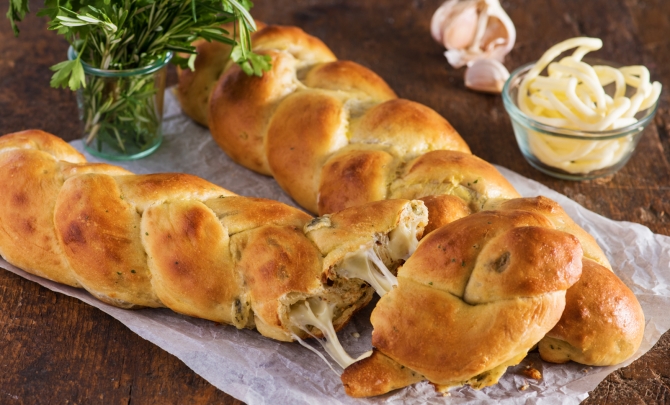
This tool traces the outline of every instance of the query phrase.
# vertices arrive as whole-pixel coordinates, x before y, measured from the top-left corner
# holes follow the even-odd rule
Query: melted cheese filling
[[[348,254],[343,261],[337,273],[345,278],[358,278],[365,281],[373,287],[379,296],[383,296],[398,285],[397,278],[391,272],[376,252],[372,246],[370,248],[353,253]],[[410,223],[400,222],[396,228],[389,233],[389,240],[388,245],[390,256],[394,261],[405,260],[415,251],[418,244],[417,233],[418,222],[412,222]]]
[[[417,247],[419,242],[417,238],[417,228],[419,224],[419,221],[401,221],[396,228],[389,233],[389,248],[392,259],[396,261],[399,260],[406,260],[413,254]]]
[[[366,353],[355,359],[350,356],[343,348],[337,336],[332,322],[335,304],[329,303],[316,298],[312,298],[294,305],[291,309],[289,315],[292,325],[308,333],[310,336],[315,337],[306,326],[310,326],[318,328],[322,333],[325,339],[317,339],[327,353],[344,369],[353,363],[371,355],[372,351]],[[294,333],[292,337],[298,341],[301,345],[316,353],[320,357],[330,365],[323,355],[310,346]]]
[[[372,286],[379,296],[383,296],[398,285],[397,278],[392,274],[372,247],[371,248],[353,253],[346,256],[338,271],[338,275],[348,278],[357,278],[363,280]]]

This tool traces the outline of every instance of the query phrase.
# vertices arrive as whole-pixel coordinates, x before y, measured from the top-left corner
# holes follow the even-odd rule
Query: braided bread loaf
[[[189,79],[193,73],[182,73],[177,93],[185,112],[200,122],[205,113],[193,113],[193,105],[209,98],[208,123],[214,139],[233,160],[254,171],[273,176],[287,193],[310,212],[324,214],[372,201],[395,198],[418,198],[433,196],[429,205],[432,229],[438,226],[447,206],[450,211],[468,213],[479,211],[483,203],[490,199],[519,197],[518,193],[491,165],[471,154],[467,145],[449,123],[433,110],[418,103],[400,99],[380,77],[365,67],[349,61],[339,61],[321,41],[294,27],[267,26],[253,35],[254,51],[272,57],[272,69],[261,77],[249,76],[231,62],[215,86],[206,72],[221,69],[222,59],[206,67],[216,45],[201,43],[205,57],[200,66],[202,82],[211,80],[197,92],[191,90]]]
[[[277,202],[240,197],[196,177],[181,174],[137,175],[107,164],[86,164],[82,156],[61,140],[37,130],[0,137],[0,187],[8,196],[0,201],[0,254],[12,263],[42,277],[86,289],[101,300],[120,307],[165,306],[182,313],[242,327],[256,327],[263,335],[282,340],[327,334],[310,322],[296,323],[301,307],[324,307],[335,329],[341,327],[373,294],[353,269],[360,253],[375,254],[391,270],[409,255],[428,218],[422,203],[388,199],[312,220],[308,215]],[[608,270],[595,262],[608,263],[596,243],[553,202],[541,197],[534,199],[497,200],[487,204],[488,211],[465,217],[433,232],[399,272],[398,288],[389,290],[373,314],[375,353],[347,368],[342,378],[348,393],[355,396],[376,395],[426,378],[440,386],[465,383],[481,386],[495,383],[506,367],[518,361],[540,337],[540,354],[551,362],[572,359],[589,364],[609,364],[621,361],[638,349],[645,321],[634,295]],[[470,342],[459,346],[460,357],[437,364],[429,353],[443,351],[456,341]],[[568,290],[567,310],[563,312],[565,290],[579,275],[583,251],[586,276]],[[469,344],[476,340],[496,343],[486,348]],[[451,329],[435,323],[435,317],[450,321]],[[477,365],[462,371],[458,359]],[[354,361],[344,358],[343,367]]]
[[[167,307],[177,312],[243,328],[257,328],[264,336],[287,341],[310,334],[320,336],[322,331],[302,328],[290,319],[291,308],[308,300],[325,301],[330,307],[334,329],[342,327],[354,313],[371,299],[373,290],[359,279],[339,277],[336,271],[351,254],[373,249],[384,264],[393,269],[410,254],[427,221],[427,212],[422,203],[399,200],[381,202],[348,210],[315,221],[303,212],[275,201],[242,197],[194,176],[183,174],[135,175],[121,168],[105,164],[88,164],[82,155],[60,139],[41,131],[26,131],[0,137],[0,187],[4,195],[0,202],[0,254],[9,262],[33,274],[71,286],[84,288],[100,300],[119,307]]]

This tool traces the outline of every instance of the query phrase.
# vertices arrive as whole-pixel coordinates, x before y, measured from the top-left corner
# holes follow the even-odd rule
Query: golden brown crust
[[[309,87],[350,93],[355,97],[366,98],[370,98],[376,102],[383,102],[397,98],[395,93],[382,78],[370,70],[352,61],[333,61],[335,62],[326,63],[319,65],[310,70],[305,79],[305,85]]]
[[[328,156],[347,142],[346,128],[344,118],[344,106],[342,100],[329,94],[318,91],[302,91],[290,95],[279,105],[272,118],[266,137],[268,162],[273,175],[281,187],[294,198],[297,203],[312,212],[317,212],[317,199],[319,180],[319,173]],[[310,108],[317,104],[319,108]]]
[[[311,65],[335,60],[336,58],[330,49],[319,39],[313,36],[307,34],[300,28],[293,26],[289,26],[269,25],[253,34],[252,38],[254,51],[275,50],[287,53],[293,56],[296,60],[303,61],[307,64]]]
[[[602,250],[598,245],[594,238],[580,227],[569,217],[558,203],[544,196],[539,196],[532,198],[520,198],[507,201],[503,200],[492,201],[492,203],[487,205],[486,209],[506,209],[513,210],[518,209],[530,212],[534,212],[542,215],[551,221],[555,229],[570,233],[578,238],[583,248],[585,257],[595,261],[605,267],[611,269],[609,262]]]
[[[215,41],[208,41],[201,39],[193,43],[196,48],[197,56],[194,62],[194,70],[177,67],[178,84],[175,90],[175,94],[184,113],[198,123],[204,126],[208,126],[208,105],[211,92],[229,60],[229,56],[232,49],[230,45]]]
[[[426,153],[409,162],[403,171],[391,186],[391,198],[419,198],[431,195],[454,195],[462,199],[475,212],[480,211],[485,203],[491,200],[516,198],[521,197],[510,183],[489,163],[473,155],[455,151],[439,150]]]
[[[0,137],[0,150],[7,152],[14,149],[33,150],[37,150],[42,151],[51,156],[56,160],[72,163],[84,163],[85,159],[83,155],[77,151],[60,138],[54,136],[41,130],[32,129],[9,134]]]
[[[253,310],[257,320],[256,324],[260,332],[275,339],[291,341],[291,336],[283,327],[281,298],[290,293],[298,293],[311,294],[321,287],[322,271],[320,251],[304,236],[301,227],[292,227],[264,226],[246,232],[234,235],[231,239],[231,248],[237,269],[245,275],[245,281],[248,286]],[[259,323],[258,318],[264,321]],[[262,328],[268,328],[265,332]]]
[[[91,165],[86,163],[84,157],[63,140],[40,130],[28,130],[0,137],[0,170],[8,175],[0,177],[0,187],[3,191],[4,198],[0,198],[0,253],[9,261],[20,267],[40,276],[73,286],[81,286],[78,280],[72,276],[72,269],[63,256],[63,252],[53,225],[53,220],[58,192],[67,178],[93,170],[123,174],[125,170],[104,164]],[[38,177],[41,181],[35,182]]]
[[[318,212],[330,213],[340,211],[347,208],[364,204],[371,201],[378,201],[386,199],[389,180],[396,165],[393,156],[384,151],[372,149],[349,150],[349,148],[345,148],[328,159],[321,172],[321,177],[318,189]]]
[[[465,216],[469,215],[473,212],[462,199],[455,196],[447,195],[433,195],[419,198],[426,206],[429,212],[429,222],[424,231],[424,236],[439,228]]]
[[[421,381],[425,378],[418,373],[396,362],[378,350],[374,349],[372,355],[364,359],[353,364],[344,370],[341,379],[347,395],[354,397],[363,397],[380,395]]]
[[[606,366],[620,363],[634,354],[639,347],[643,338],[645,319],[640,305],[635,296],[625,284],[608,269],[589,259],[584,259],[582,278],[567,291],[565,310],[559,322],[539,344],[540,355],[544,360],[557,363],[572,361],[594,366]]]
[[[194,70],[177,67],[178,83],[175,92],[184,113],[195,121],[204,126],[208,126],[208,104],[211,93],[220,76],[231,61],[229,57],[232,50],[231,45],[216,41],[208,41],[204,39],[198,39],[192,45],[196,47],[197,56],[194,62]],[[222,28],[231,33],[235,30],[233,23],[223,24]],[[255,21],[259,30],[267,26],[259,21]],[[184,54],[179,56],[187,58],[189,54]]]
[[[236,162],[250,169],[269,176],[271,172],[265,158],[264,139],[264,129],[271,117],[275,105],[283,96],[284,91],[283,84],[287,72],[290,68],[292,61],[289,56],[272,51],[269,55],[274,68],[260,77],[247,75],[237,66],[231,66],[228,70],[220,79],[211,95],[211,100],[209,106],[209,127],[215,140],[224,151]],[[253,93],[247,90],[253,88]]]
[[[216,213],[222,225],[226,227],[230,235],[267,225],[286,226],[294,226],[302,227],[314,218],[302,211],[293,208],[277,201],[259,198],[241,197],[237,196],[225,197],[206,200],[205,204]]]
[[[399,276],[411,269],[412,279],[419,283],[427,284],[432,282],[435,287],[449,292],[460,297],[464,295],[468,280],[472,271],[478,263],[478,258],[488,242],[510,230],[519,227],[549,227],[550,223],[541,216],[521,211],[504,212],[500,211],[491,212],[485,211],[456,221],[431,233],[421,240],[421,251],[414,254],[411,259],[411,263],[407,263],[400,269]]]
[[[470,154],[469,147],[447,120],[431,109],[418,103],[402,99],[394,99],[377,105],[366,112],[352,133],[351,143],[382,143],[394,149],[398,155],[402,156],[407,160],[432,150],[452,150]]]
[[[564,306],[564,292],[554,292],[545,296],[523,299],[498,301],[484,305],[471,306],[449,293],[410,281],[383,297],[373,312],[371,320],[374,326],[373,345],[395,361],[424,375],[429,381],[442,385],[458,385],[501,364],[521,353],[526,353],[559,319]]]
[[[0,177],[0,187],[3,195],[0,199],[0,254],[9,262],[36,275],[74,286],[79,286],[77,280],[71,276],[71,270],[62,253],[53,224],[53,217],[57,194],[64,180],[54,176],[38,183],[33,180],[45,173],[58,173],[58,163],[53,157],[37,150],[14,149],[0,152],[0,172],[8,174]],[[3,136],[0,140],[0,145],[9,143]]]
[[[241,273],[235,269],[229,247],[229,236],[212,211],[201,202],[192,200],[167,202],[150,206],[142,217],[141,228],[141,237],[149,259],[148,263],[152,274],[151,284],[158,298],[165,305],[178,312],[240,327],[246,326],[246,322],[236,322],[234,309],[236,300],[247,300],[243,293]]]
[[[132,205],[122,199],[122,195],[113,177],[105,174],[86,174],[68,179],[58,194],[53,222],[63,251],[79,283],[98,298],[106,302],[127,307],[135,305],[154,307],[161,306],[152,289],[145,251],[140,240],[140,216]]]
[[[215,140],[230,156],[234,160],[244,166],[263,174],[271,174],[265,151],[265,133],[276,105],[289,93],[299,87],[296,72],[303,60],[312,64],[321,63],[335,60],[334,54],[319,40],[306,34],[301,30],[295,27],[268,26],[253,35],[254,51],[271,57],[272,69],[261,77],[247,75],[237,65],[231,65],[219,80],[211,96],[209,107],[209,127]]]
[[[514,228],[493,239],[482,249],[469,279],[463,298],[467,302],[473,304],[482,304],[502,300],[536,296],[553,291],[565,290],[578,281],[581,273],[582,252],[577,238],[564,232],[540,227],[529,226]]]
[[[324,214],[355,205],[387,198],[406,198],[398,194],[392,196],[389,190],[397,168],[427,152],[447,149],[470,154],[468,146],[447,120],[431,109],[415,102],[399,99],[382,78],[363,66],[349,61],[338,61],[329,49],[319,40],[294,27],[269,26],[254,35],[254,51],[272,57],[272,69],[261,77],[250,77],[233,65],[222,76],[212,94],[209,106],[209,126],[215,141],[233,160],[257,172],[274,176],[283,189],[307,210]],[[503,180],[502,189],[512,188]],[[334,184],[343,184],[337,193]],[[503,178],[498,175],[492,182]]]
[[[140,214],[151,205],[172,200],[187,199],[205,200],[223,197],[236,196],[236,194],[196,176],[182,173],[158,173],[154,174],[123,176],[115,176],[114,180],[118,185],[121,198],[137,207]]]

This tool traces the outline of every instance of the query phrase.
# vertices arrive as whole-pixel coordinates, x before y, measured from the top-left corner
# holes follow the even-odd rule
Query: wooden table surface
[[[253,16],[271,23],[297,25],[325,41],[341,59],[351,59],[375,70],[402,96],[426,104],[445,116],[463,136],[476,155],[536,180],[568,196],[589,209],[610,218],[641,223],[657,233],[670,235],[670,89],[670,0],[551,0],[547,1],[509,0],[502,3],[518,29],[517,43],[504,64],[511,70],[538,57],[550,46],[566,38],[583,35],[603,38],[604,48],[597,56],[625,64],[643,64],[651,70],[652,78],[666,85],[655,122],[647,129],[629,164],[613,177],[587,182],[560,181],[537,172],[524,161],[514,140],[512,129],[500,97],[472,93],[463,87],[463,69],[454,70],[445,62],[441,47],[433,42],[429,33],[429,19],[441,0],[257,0]],[[203,380],[173,356],[140,338],[116,320],[78,300],[57,294],[5,271],[0,272],[0,404],[44,403],[163,404],[240,403]],[[46,21],[32,15],[21,25],[22,35],[14,39],[7,21],[0,21],[0,134],[36,127],[70,140],[79,136],[75,97],[70,91],[49,88],[50,66],[64,59],[67,44],[53,32],[46,31]],[[592,392],[586,404],[620,403],[670,403],[670,333],[666,333],[652,350],[631,365],[612,374]],[[31,1],[33,12],[39,8],[40,1]]]

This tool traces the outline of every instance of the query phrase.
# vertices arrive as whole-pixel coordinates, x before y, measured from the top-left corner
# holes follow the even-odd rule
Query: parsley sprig
[[[150,65],[163,57],[168,50],[191,55],[187,58],[177,57],[172,60],[183,67],[192,66],[196,51],[191,42],[199,38],[226,43],[234,46],[230,56],[248,74],[260,75],[270,68],[269,57],[252,53],[250,33],[256,30],[256,25],[249,11],[253,4],[247,0],[45,0],[44,7],[38,12],[38,16],[46,16],[50,18],[49,28],[65,36],[77,53],[76,59],[59,63],[51,67],[54,72],[51,82],[52,87],[68,87],[74,91],[86,85],[82,61],[98,69],[111,70],[125,70]],[[29,11],[28,0],[10,0],[7,14],[15,33],[19,33],[17,22],[21,21]],[[233,33],[223,29],[220,25],[235,21]]]

